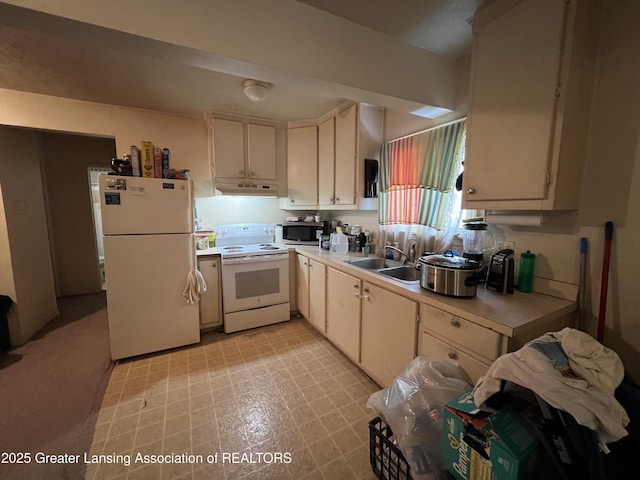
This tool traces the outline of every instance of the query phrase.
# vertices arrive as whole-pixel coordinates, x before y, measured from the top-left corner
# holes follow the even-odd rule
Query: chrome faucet
[[[415,258],[416,254],[415,249],[415,243],[411,247],[409,254],[406,253],[402,250],[394,246],[390,245],[385,245],[385,257],[387,249],[391,250],[396,251],[401,254],[402,263],[406,263],[407,261],[412,264],[416,263],[415,262]]]

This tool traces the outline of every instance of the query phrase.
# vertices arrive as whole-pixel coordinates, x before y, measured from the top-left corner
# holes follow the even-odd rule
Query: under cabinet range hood
[[[259,196],[277,196],[278,192],[278,187],[276,184],[262,183],[258,183],[250,181],[242,181],[238,182],[215,182],[215,195],[236,195]]]

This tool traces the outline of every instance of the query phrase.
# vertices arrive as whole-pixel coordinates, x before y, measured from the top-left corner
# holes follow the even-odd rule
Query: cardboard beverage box
[[[493,413],[480,412],[474,402],[471,389],[446,405],[444,411],[443,446],[443,459],[445,467],[458,480],[527,480],[537,478],[542,449],[538,438],[525,417],[535,408],[523,400],[514,398]]]

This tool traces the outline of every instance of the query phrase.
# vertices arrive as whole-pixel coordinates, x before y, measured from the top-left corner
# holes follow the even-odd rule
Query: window
[[[382,147],[381,164],[379,221],[382,225],[395,224],[404,224],[428,226],[438,230],[442,229],[450,212],[449,208],[454,198],[454,184],[461,163],[459,157],[460,153],[464,154],[465,121],[461,121],[387,143]]]
[[[396,140],[383,145],[381,153],[379,222],[381,226],[378,244],[382,246],[388,242],[399,243],[401,249],[410,249],[415,243],[417,251],[438,251],[444,248],[451,240],[460,221],[461,194],[454,189],[455,181],[461,170],[464,153],[464,144],[466,128],[466,120],[461,120],[450,124]]]

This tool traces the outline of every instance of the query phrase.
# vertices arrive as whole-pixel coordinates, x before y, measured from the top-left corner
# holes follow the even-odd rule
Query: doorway
[[[106,283],[104,265],[104,253],[103,236],[100,205],[100,198],[98,176],[101,174],[105,174],[111,170],[107,168],[95,167],[88,167],[87,171],[88,171],[92,212],[95,235],[96,247],[98,254],[98,267],[100,272],[100,276],[102,284],[102,290],[106,290]]]

